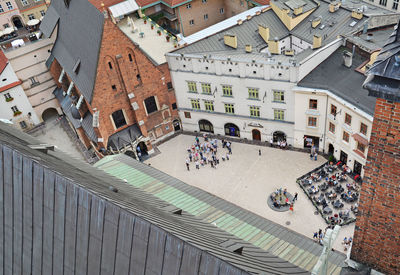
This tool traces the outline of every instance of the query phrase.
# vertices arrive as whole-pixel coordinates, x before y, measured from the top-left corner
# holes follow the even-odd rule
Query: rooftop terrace
[[[145,24],[143,19],[140,19],[135,16],[131,15],[132,16],[126,17],[117,23],[118,27],[134,42],[138,44],[143,51],[149,56],[156,65],[162,64],[166,62],[165,53],[172,51],[174,48],[174,41],[172,36],[169,42],[167,42],[166,37],[168,34],[166,31],[156,25],[151,29],[152,24],[148,20],[146,24]],[[160,29],[161,35],[157,34]],[[131,26],[133,21],[133,27]]]

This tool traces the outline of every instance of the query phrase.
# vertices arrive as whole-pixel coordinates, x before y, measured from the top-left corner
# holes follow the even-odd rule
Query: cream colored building
[[[22,82],[22,86],[32,105],[35,112],[42,122],[47,115],[63,114],[57,100],[53,94],[56,85],[46,65],[46,61],[49,57],[54,42],[53,39],[42,39],[33,43],[28,43],[19,48],[11,49],[5,53],[13,67],[18,77]]]

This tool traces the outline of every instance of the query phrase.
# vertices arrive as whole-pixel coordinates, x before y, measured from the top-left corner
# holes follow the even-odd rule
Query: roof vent
[[[228,46],[236,49],[237,47],[237,36],[235,35],[228,34],[224,35],[224,41],[225,45],[227,45]]]
[[[182,209],[178,208],[173,205],[169,205],[163,208],[163,210],[164,210],[171,213],[175,215],[182,215]]]
[[[220,244],[223,247],[227,249],[227,250],[237,254],[242,255],[243,251],[243,245],[239,243],[236,243],[236,241],[231,239],[228,240]]]
[[[240,19],[238,20],[237,21],[237,25],[240,25],[244,22]]]
[[[367,41],[371,41],[373,37],[373,33],[368,33],[366,39]]]
[[[261,14],[261,11],[257,10],[259,11],[255,11],[257,12],[254,14],[259,15]]]
[[[248,44],[245,46],[245,49],[247,53],[251,53],[252,51],[252,45]]]
[[[348,51],[344,51],[343,54],[343,62],[346,67],[350,68],[352,65],[352,60],[353,54]]]
[[[118,189],[117,188],[113,186],[109,186],[109,190],[113,192],[118,193]]]
[[[54,151],[55,150],[55,146],[54,145],[44,144],[36,144],[34,145],[28,145],[28,147],[32,149],[37,150],[46,154],[47,154],[48,150]]]
[[[248,20],[250,20],[252,17],[252,15],[247,15],[246,18]]]

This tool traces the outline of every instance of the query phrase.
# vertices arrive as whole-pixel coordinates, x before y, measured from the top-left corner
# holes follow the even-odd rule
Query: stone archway
[[[12,22],[15,28],[16,27],[18,29],[20,29],[24,27],[24,26],[20,17],[18,16],[16,16],[12,18]]]
[[[225,135],[229,136],[233,136],[240,137],[240,131],[239,127],[232,123],[227,123],[224,125]]]
[[[173,121],[173,123],[174,131],[178,131],[182,129],[181,128],[180,121],[177,119]]]
[[[54,108],[49,108],[44,111],[43,110],[42,116],[42,120],[45,122],[50,122],[56,120],[59,116],[57,110]]]
[[[202,119],[198,122],[200,131],[203,132],[205,132],[214,133],[213,126],[213,125],[210,121]]]
[[[275,131],[273,134],[273,142],[275,143],[279,141],[286,141],[286,134],[284,132],[280,131]]]

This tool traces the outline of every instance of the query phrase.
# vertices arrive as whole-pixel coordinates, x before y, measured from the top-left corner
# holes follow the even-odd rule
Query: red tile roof
[[[8,60],[6,56],[5,56],[3,51],[1,49],[0,51],[0,72],[1,74],[7,65],[8,61]]]
[[[259,4],[260,5],[269,5],[270,1],[271,0],[253,0],[253,2],[255,2]]]
[[[22,84],[22,81],[20,80],[9,84],[2,87],[0,87],[0,93],[12,88],[21,84]]]

